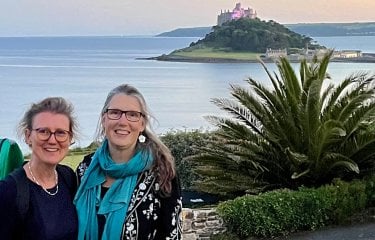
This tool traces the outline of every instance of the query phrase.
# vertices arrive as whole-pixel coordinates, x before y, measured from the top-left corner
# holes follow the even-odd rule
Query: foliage
[[[316,57],[309,64],[306,59],[300,62],[299,76],[286,58],[281,58],[277,65],[279,73],[271,74],[263,63],[263,66],[272,84],[273,89],[269,89],[251,78],[247,79],[250,89],[231,84],[231,94],[234,99],[220,98],[212,99],[213,103],[228,113],[230,117],[222,116],[208,116],[208,120],[219,128],[215,135],[207,145],[200,148],[203,153],[193,156],[199,166],[196,171],[205,178],[198,185],[207,192],[235,196],[277,188],[290,188],[295,189],[302,185],[309,186],[318,186],[330,182],[334,178],[350,179],[367,175],[375,170],[375,134],[374,130],[375,102],[374,77],[364,73],[353,74],[336,85],[329,83],[330,77],[327,70],[332,51],[320,59]]]
[[[95,151],[99,146],[100,144],[96,142],[92,142],[89,146],[85,147],[79,147],[71,149],[69,151],[68,155],[75,155],[88,154]]]
[[[264,193],[257,196],[248,195],[224,202],[219,204],[217,211],[224,220],[228,227],[230,233],[236,233],[241,240],[249,236],[268,237],[272,237],[284,235],[303,230],[314,230],[329,224],[336,224],[342,222],[347,218],[357,212],[364,209],[367,199],[365,191],[366,182],[357,181],[350,183],[337,180],[334,184],[323,186],[317,189],[307,188],[302,188],[298,191],[293,191],[285,189]]]
[[[371,174],[373,175],[366,176],[364,179],[366,180],[366,193],[368,201],[367,202],[367,207],[375,207],[375,174]]]
[[[334,190],[332,194],[336,195],[332,198],[335,200],[331,218],[334,223],[342,223],[349,217],[360,210],[364,209],[370,200],[366,192],[366,181],[361,181],[355,180],[350,183],[342,182],[344,181],[335,180],[333,184],[336,188]]]
[[[229,21],[221,26],[217,26],[213,27],[213,31],[211,33],[207,34],[205,38],[191,44],[190,47],[198,45],[204,45],[208,47],[225,48],[229,48],[235,51],[249,51],[261,53],[265,52],[267,48],[277,49],[290,48],[305,48],[307,43],[310,48],[321,47],[311,43],[312,39],[294,32],[276,22],[271,20],[267,22],[256,19],[241,18],[241,19]]]
[[[197,154],[199,153],[198,148],[204,146],[206,140],[210,138],[210,133],[198,130],[186,131],[174,130],[176,131],[170,131],[163,135],[161,139],[171,151],[171,152],[175,159],[177,172],[178,172],[181,183],[182,189],[190,189],[193,183],[198,177],[193,173],[192,168],[192,164],[185,157]]]

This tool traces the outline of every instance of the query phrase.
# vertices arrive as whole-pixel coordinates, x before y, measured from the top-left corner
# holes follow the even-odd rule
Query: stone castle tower
[[[247,9],[241,8],[241,3],[237,3],[233,11],[230,11],[228,10],[224,12],[222,10],[220,15],[218,15],[217,21],[217,25],[220,26],[224,23],[228,21],[234,20],[242,18],[246,18],[255,19],[257,16],[257,14],[255,10],[250,8]]]

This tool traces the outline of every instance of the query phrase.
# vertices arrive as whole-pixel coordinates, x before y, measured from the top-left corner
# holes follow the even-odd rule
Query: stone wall
[[[183,208],[183,240],[209,240],[211,235],[214,234],[221,233],[226,231],[226,227],[224,225],[223,220],[219,217],[214,208],[207,208],[195,209]]]

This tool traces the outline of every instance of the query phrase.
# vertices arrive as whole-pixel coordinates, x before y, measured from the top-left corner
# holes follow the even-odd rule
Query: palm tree
[[[231,94],[234,99],[220,98],[213,99],[212,102],[228,113],[230,117],[214,116],[207,117],[208,121],[218,127],[213,140],[202,149],[203,153],[192,157],[198,165],[197,172],[205,177],[204,181],[198,182],[198,187],[204,191],[229,195],[240,195],[246,192],[257,192],[280,187],[296,188],[301,185],[316,186],[329,182],[335,177],[346,178],[360,177],[374,170],[375,142],[374,121],[375,111],[374,76],[367,73],[354,73],[336,85],[332,83],[325,84],[330,78],[327,69],[332,53],[332,50],[319,59],[315,56],[309,64],[306,59],[300,62],[299,77],[286,58],[280,58],[277,64],[279,74],[271,74],[263,63],[262,64],[272,83],[272,91],[251,78],[247,79],[251,90],[235,85],[231,85]]]

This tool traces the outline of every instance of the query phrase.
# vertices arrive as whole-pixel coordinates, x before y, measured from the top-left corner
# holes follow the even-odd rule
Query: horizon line
[[[105,35],[97,34],[85,34],[81,35],[75,34],[47,34],[43,35],[39,34],[21,35],[4,35],[0,34],[0,38],[4,38],[31,37],[29,38],[38,37],[92,37],[159,37],[158,35],[169,32],[179,29],[206,28],[204,27],[211,28],[215,26],[216,25],[212,26],[207,26],[185,27],[177,27],[172,30],[165,30],[161,32],[152,34],[128,34],[130,35],[122,34],[103,34]],[[311,22],[289,23],[281,23],[279,24],[286,25],[296,25],[305,24],[309,25],[320,24],[364,24],[368,23],[369,24],[374,23],[375,25],[375,21],[356,21],[352,22]],[[269,20],[263,20],[266,21],[275,21],[271,19]]]

